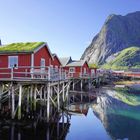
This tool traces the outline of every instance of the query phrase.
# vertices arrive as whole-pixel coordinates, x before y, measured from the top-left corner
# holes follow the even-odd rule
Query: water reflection
[[[139,134],[140,126],[140,108],[139,103],[140,99],[140,95],[139,95],[135,93],[139,91],[137,89],[130,87],[124,87],[126,88],[105,89],[101,92],[105,92],[102,95],[97,97],[97,103],[92,105],[94,106],[92,107],[95,115],[100,119],[104,126],[106,130],[112,138],[114,140],[118,139],[122,139],[139,140],[140,138],[140,132]]]
[[[69,119],[67,115],[66,116],[61,114],[62,116],[59,115],[59,116],[62,120],[52,122],[48,123],[47,123],[44,121],[39,120],[29,121],[29,120],[17,122],[13,121],[8,121],[8,120],[0,122],[0,139],[3,140],[25,140],[32,139],[36,140],[40,139],[41,140],[61,140],[65,139],[66,136],[70,125]]]
[[[23,109],[22,119],[21,121],[11,120],[9,118],[10,114],[8,114],[9,110],[8,106],[6,105],[1,109],[0,114],[0,140],[26,140],[30,139],[41,140],[78,140],[76,139],[85,140],[118,140],[122,139],[135,140],[140,140],[140,134],[139,132],[140,128],[140,92],[139,85],[132,85],[134,86],[120,87],[118,86],[114,88],[106,87],[100,88],[93,92],[89,93],[79,92],[81,93],[70,93],[65,108],[58,112],[56,108],[52,107],[50,110],[52,115],[49,124],[46,119],[47,113],[46,109],[47,109],[45,104],[37,104],[36,111],[32,111],[28,108]]]

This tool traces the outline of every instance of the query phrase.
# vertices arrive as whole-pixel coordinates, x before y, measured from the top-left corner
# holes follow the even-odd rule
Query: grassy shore
[[[113,83],[116,85],[127,85],[136,84],[140,84],[140,80],[138,81],[119,81]]]

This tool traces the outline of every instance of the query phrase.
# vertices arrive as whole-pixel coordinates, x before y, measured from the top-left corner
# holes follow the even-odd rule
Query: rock
[[[105,63],[107,58],[113,54],[114,54],[122,50],[131,46],[136,46],[140,47],[140,11],[132,13],[125,15],[127,16],[115,15],[113,14],[108,17],[103,26],[101,30],[93,39],[91,43],[86,49],[81,58],[82,59],[86,60],[90,63],[100,64],[100,65]]]

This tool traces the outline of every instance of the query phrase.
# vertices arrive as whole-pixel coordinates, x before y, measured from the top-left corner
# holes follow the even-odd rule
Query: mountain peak
[[[90,63],[103,64],[105,63],[107,58],[113,54],[114,54],[122,50],[131,46],[140,46],[140,11],[138,11],[136,12],[130,13],[124,16],[120,15],[113,14],[109,15],[104,24],[101,30],[93,39],[91,43],[87,48],[83,54],[81,58],[82,59],[86,60]]]

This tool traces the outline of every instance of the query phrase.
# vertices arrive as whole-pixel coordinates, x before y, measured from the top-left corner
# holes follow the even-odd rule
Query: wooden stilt
[[[29,112],[29,108],[30,96],[30,91],[28,87],[27,99],[27,103],[26,110],[27,114]]]
[[[83,94],[81,92],[81,103],[83,100]]]
[[[47,122],[49,122],[50,116],[50,83],[48,83],[47,90]]]
[[[12,119],[14,119],[15,115],[15,98],[14,87],[13,85],[11,90],[12,98]]]
[[[11,128],[11,140],[15,140],[14,133],[15,129],[15,125],[13,124]]]
[[[42,98],[43,86],[42,86],[40,90],[40,100],[42,100]]]
[[[73,79],[73,92],[75,88],[75,84]]]
[[[34,112],[36,109],[36,99],[37,89],[37,85],[35,85],[34,90],[34,96],[33,94],[34,99],[33,104]]]
[[[31,85],[30,90],[30,104],[32,110],[33,97],[33,85]]]
[[[64,104],[65,98],[65,83],[63,81],[62,88],[62,100]]]
[[[50,130],[48,125],[47,128],[46,140],[50,140]]]
[[[0,110],[2,107],[1,102],[3,90],[3,84],[0,84]]]
[[[57,139],[59,140],[59,132],[60,134],[59,129],[59,121],[57,121]]]
[[[19,95],[18,108],[18,118],[20,121],[21,117],[21,107],[22,95],[22,85],[20,83],[19,88]]]
[[[48,87],[46,85],[44,88],[44,103],[46,100],[46,92],[47,94],[46,89],[46,87],[48,91]]]
[[[9,87],[8,96],[8,109],[10,109],[11,103],[10,99],[11,93],[12,83],[9,83]]]
[[[81,92],[83,88],[83,80],[81,80]]]
[[[59,94],[60,90],[60,86],[58,82],[57,91],[57,108],[59,112],[60,108],[60,92]]]

